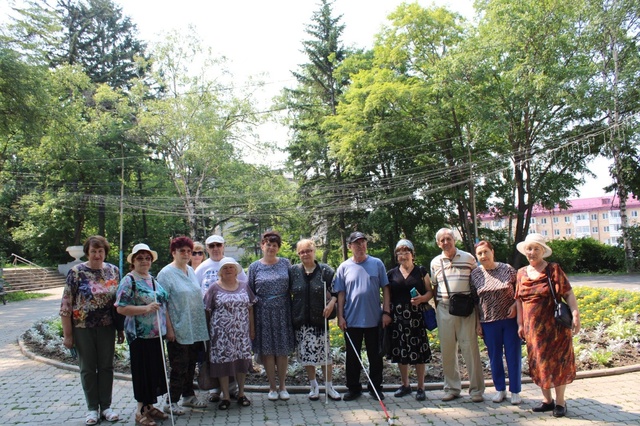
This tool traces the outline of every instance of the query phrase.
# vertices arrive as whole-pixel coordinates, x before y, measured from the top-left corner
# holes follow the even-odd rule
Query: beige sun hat
[[[140,251],[146,251],[152,254],[152,262],[155,262],[157,260],[158,256],[156,251],[150,249],[148,245],[143,243],[139,243],[134,246],[131,253],[127,256],[127,261],[128,263],[132,263],[133,256]]]
[[[235,266],[238,275],[239,274],[244,270],[242,270],[242,266],[234,259],[230,257],[226,257],[221,260],[221,261],[219,265],[219,270],[220,270],[226,265],[230,264]]]
[[[516,248],[521,254],[526,255],[525,248],[528,244],[533,243],[537,244],[544,248],[543,258],[549,257],[552,253],[552,249],[547,245],[545,239],[541,234],[537,233],[531,233],[526,236],[525,240],[517,244]]]

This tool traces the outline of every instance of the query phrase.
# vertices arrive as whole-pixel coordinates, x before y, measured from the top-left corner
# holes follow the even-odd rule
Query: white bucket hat
[[[517,244],[516,248],[521,254],[526,255],[525,248],[528,244],[533,243],[537,244],[544,248],[544,252],[542,256],[544,258],[549,257],[552,253],[552,249],[546,244],[545,239],[541,234],[535,233],[531,233],[526,236],[525,240]]]
[[[228,257],[224,257],[221,261],[219,265],[219,270],[220,270],[226,265],[230,264],[235,266],[238,275],[242,272],[242,266],[232,258]]]
[[[156,251],[150,249],[148,245],[143,243],[139,243],[134,246],[131,253],[127,256],[127,261],[128,263],[132,263],[132,259],[134,255],[140,251],[146,251],[152,254],[152,262],[155,262],[157,260],[158,256]]]

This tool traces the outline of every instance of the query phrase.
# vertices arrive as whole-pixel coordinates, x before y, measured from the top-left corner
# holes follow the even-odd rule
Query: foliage
[[[549,260],[560,264],[564,271],[568,273],[602,273],[624,271],[624,254],[621,248],[607,245],[599,242],[592,238],[579,238],[581,239],[559,240],[553,240],[548,243],[553,251],[553,253]]]
[[[584,287],[574,287],[573,290],[576,296],[580,311],[581,323],[584,328],[592,328],[601,323],[608,327],[614,323],[615,319],[619,317],[626,321],[636,322],[636,316],[640,314],[640,292],[634,292],[621,290],[599,289]]]
[[[9,302],[17,302],[25,300],[36,299],[45,297],[50,296],[50,294],[34,292],[17,291],[15,292],[10,292],[6,293],[6,300]],[[6,285],[5,288],[6,291]]]

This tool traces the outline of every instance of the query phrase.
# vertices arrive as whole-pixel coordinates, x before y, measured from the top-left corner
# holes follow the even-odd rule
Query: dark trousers
[[[190,345],[183,345],[175,341],[173,342],[167,341],[167,350],[171,369],[170,374],[169,386],[171,397],[171,402],[178,402],[181,396],[185,397],[189,397],[195,394],[193,387],[194,374],[199,352],[202,350],[202,342],[198,342]]]
[[[347,328],[345,332],[345,344],[347,349],[345,369],[346,375],[346,385],[350,392],[362,392],[362,387],[360,381],[360,377],[362,368],[357,356],[361,353],[363,338],[365,343],[369,364],[369,375],[372,383],[379,392],[382,390],[383,368],[383,359],[380,353],[379,338],[379,327],[373,327],[371,328]],[[350,337],[355,347],[355,353],[348,338]],[[368,383],[368,389],[372,391],[371,383]]]
[[[111,326],[99,327],[82,328],[74,327],[73,332],[74,341],[77,352],[82,385],[88,409],[92,411],[104,410],[110,407],[112,400],[113,373],[113,365],[115,349],[115,329]]]

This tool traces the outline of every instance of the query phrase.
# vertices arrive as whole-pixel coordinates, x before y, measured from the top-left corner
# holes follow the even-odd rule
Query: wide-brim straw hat
[[[128,263],[132,263],[133,256],[137,253],[141,251],[146,251],[152,254],[152,262],[155,262],[157,260],[158,256],[156,251],[150,249],[148,245],[143,243],[139,243],[134,246],[131,253],[127,256],[127,261]]]
[[[528,244],[533,243],[537,244],[544,248],[544,252],[542,256],[544,258],[548,257],[552,254],[552,250],[546,243],[545,238],[540,234],[536,233],[528,234],[525,240],[517,244],[516,248],[521,254],[526,255],[525,248]]]

